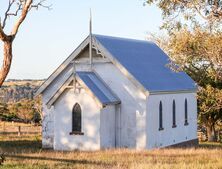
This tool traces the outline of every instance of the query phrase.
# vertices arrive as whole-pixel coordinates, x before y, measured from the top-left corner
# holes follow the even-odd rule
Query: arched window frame
[[[175,100],[173,100],[172,109],[172,128],[176,128],[177,127],[176,122],[176,105]]]
[[[185,117],[184,121],[185,119],[184,124],[185,126],[189,124],[188,121],[188,105],[187,98],[185,99],[184,108],[184,119]]]
[[[163,126],[163,110],[162,101],[160,101],[159,106],[159,130],[163,130],[164,129]]]
[[[72,114],[72,131],[69,133],[72,135],[83,135],[84,133],[82,131],[82,112],[81,107],[79,103],[75,103],[74,107],[73,105]]]

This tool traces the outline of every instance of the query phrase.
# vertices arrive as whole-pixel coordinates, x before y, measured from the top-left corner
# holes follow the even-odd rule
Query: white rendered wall
[[[54,81],[50,84],[43,93],[42,96],[42,104],[43,112],[42,131],[42,144],[44,148],[52,148],[53,146],[54,125],[53,124],[54,119],[53,106],[49,109],[50,108],[47,108],[46,104],[49,100],[61,86],[72,73],[74,71],[72,70],[73,66],[71,63]],[[80,70],[87,70],[89,66],[83,65],[77,65],[77,68]]]
[[[120,112],[120,115],[117,110],[117,117],[116,124],[117,130],[120,130],[120,136],[116,136],[120,139],[117,140],[117,147],[121,146],[122,147],[136,148],[140,149],[146,147],[146,112],[145,114],[146,108],[146,97],[144,93],[139,89],[117,68],[111,63],[105,63],[101,64],[97,63],[93,67],[97,73],[113,91],[117,95],[121,101]],[[119,122],[118,119],[122,119]],[[115,132],[118,134],[119,131]]]
[[[116,134],[115,127],[115,105],[107,105],[107,106],[102,109],[101,108],[100,121],[100,132],[101,148],[115,148],[115,138]]]
[[[147,148],[150,149],[154,148],[163,147],[179,143],[195,139],[197,138],[197,108],[196,93],[183,93],[181,94],[172,94],[152,95],[148,96],[147,101]],[[172,129],[172,111],[173,99],[176,103],[176,123],[177,127]],[[162,102],[163,122],[163,126],[164,130],[159,130],[159,104],[161,100]],[[184,111],[185,113],[185,99],[187,99],[188,105],[188,121],[189,125],[185,126],[184,124],[185,118]]]
[[[46,105],[46,104],[49,100],[62,85],[73,72],[73,65],[74,64],[70,63],[55,79],[45,90],[42,95],[42,107],[43,111],[42,130],[42,146],[45,148],[53,148],[54,127],[54,114],[53,112],[54,110],[52,106],[49,110]],[[89,65],[79,64],[76,65],[76,70],[81,71],[85,71],[89,70]],[[80,53],[80,57],[85,56],[86,54],[84,51],[81,55]]]
[[[79,94],[74,94],[74,90],[66,90],[60,97],[57,101],[54,106],[55,119],[54,132],[54,150],[73,150],[77,149],[82,150],[100,150],[100,108],[92,97],[88,95],[84,89],[81,89]],[[82,111],[82,131],[85,135],[72,135],[68,134],[72,131],[72,111],[73,107],[76,102],[80,104]]]
[[[52,106],[49,110],[45,104],[42,105],[43,108],[42,113],[43,117],[42,124],[42,147],[45,148],[53,148],[54,128],[54,117],[53,108]],[[42,100],[43,98],[43,103],[45,103],[45,98],[43,94]]]

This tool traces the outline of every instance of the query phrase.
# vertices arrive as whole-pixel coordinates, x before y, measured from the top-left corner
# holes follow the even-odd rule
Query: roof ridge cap
[[[144,39],[145,40],[139,39],[130,38],[124,37],[120,37],[107,35],[95,34],[92,35],[96,38],[96,36],[104,37],[113,39],[122,40],[132,41],[137,42],[146,43],[153,44],[157,44],[155,42],[146,40]]]

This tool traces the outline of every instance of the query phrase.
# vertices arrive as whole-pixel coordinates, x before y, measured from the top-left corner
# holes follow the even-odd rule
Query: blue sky
[[[162,21],[161,16],[161,12],[156,6],[143,6],[143,0],[111,0],[113,1],[105,0],[84,0],[80,1],[74,0],[69,0],[65,2],[60,0],[48,0],[48,4],[53,4],[53,9],[49,11],[41,8],[37,11],[32,11],[23,24],[14,42],[13,51],[14,56],[12,66],[8,78],[23,79],[36,79],[47,78],[63,61],[84,39],[89,34],[89,9],[92,8],[93,22],[93,33],[100,34],[123,37],[138,39],[145,39],[148,33],[159,33],[159,27]],[[0,9],[0,15],[4,12],[3,8]],[[0,49],[2,49],[1,44],[0,42]],[[1,53],[0,58],[2,60],[2,55]],[[3,6],[1,1],[0,6]]]

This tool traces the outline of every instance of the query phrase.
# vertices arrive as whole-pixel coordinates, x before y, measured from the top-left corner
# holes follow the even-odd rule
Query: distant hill
[[[27,79],[23,80],[11,79],[10,79],[5,82],[4,82],[2,87],[0,89],[0,102],[6,103],[11,102],[16,102],[24,98],[29,99],[33,99],[35,93],[39,87],[44,81],[45,80],[33,80]]]

